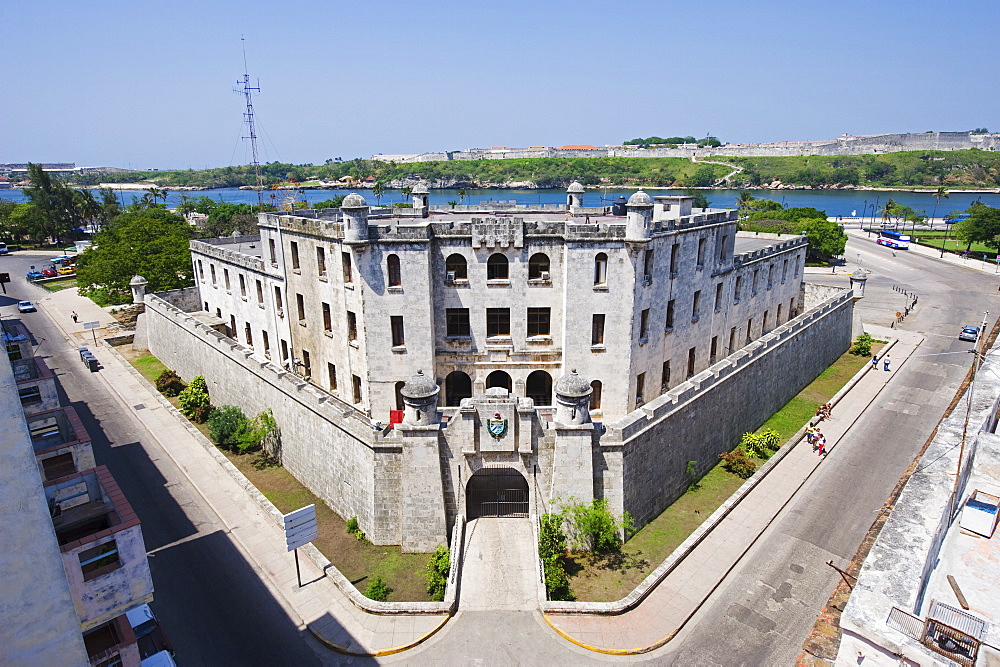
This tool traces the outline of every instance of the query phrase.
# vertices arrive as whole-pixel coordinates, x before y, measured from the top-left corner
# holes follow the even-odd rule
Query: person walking
[[[78,316],[76,312],[74,311],[71,312],[71,317],[74,323],[77,323],[78,321]]]
[[[873,355],[873,356],[871,360],[872,369],[877,370],[878,366],[878,359],[877,355]]]
[[[822,457],[826,455],[826,440],[825,436],[821,435],[818,441],[818,455]]]
[[[883,370],[887,372],[891,371],[890,370],[890,358],[888,354],[887,354],[882,357],[883,364]]]

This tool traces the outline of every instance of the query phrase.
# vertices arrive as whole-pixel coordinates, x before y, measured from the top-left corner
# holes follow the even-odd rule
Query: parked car
[[[976,342],[978,340],[979,332],[979,327],[973,326],[964,326],[959,335],[959,340]]]
[[[36,312],[36,307],[29,301],[23,300],[18,302],[17,308],[20,313]]]
[[[71,266],[63,266],[59,268],[58,267],[57,271],[59,275],[69,275],[75,273],[75,267]]]
[[[153,660],[148,664],[165,665],[173,665],[173,661],[166,661],[172,654],[172,647],[148,604],[142,604],[126,612],[126,616],[135,634],[142,664],[147,664],[146,659]],[[164,660],[162,663],[157,660]]]
[[[31,281],[43,278],[44,276],[40,271],[32,270],[26,273],[26,279]]]
[[[50,266],[42,269],[42,273],[44,277],[57,277],[58,273],[55,267]]]

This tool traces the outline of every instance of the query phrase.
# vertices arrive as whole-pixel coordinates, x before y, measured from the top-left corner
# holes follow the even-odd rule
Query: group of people
[[[819,456],[826,456],[826,437],[821,432],[819,428],[815,426],[810,426],[806,431],[806,438],[808,443],[813,447],[813,451],[817,452]]]
[[[832,405],[829,403],[825,403],[818,408],[815,414],[821,420],[830,420],[831,418]]]
[[[883,370],[889,373],[891,361],[888,353],[883,355],[881,360],[883,364]],[[872,369],[877,371],[879,359],[877,355],[873,355],[871,362]]]

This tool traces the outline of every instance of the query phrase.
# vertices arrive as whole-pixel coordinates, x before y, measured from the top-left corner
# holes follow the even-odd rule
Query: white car
[[[17,307],[19,312],[21,313],[36,312],[36,307],[29,301],[23,300],[18,302]]]

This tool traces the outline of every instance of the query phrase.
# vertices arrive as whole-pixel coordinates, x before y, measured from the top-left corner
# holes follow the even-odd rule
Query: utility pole
[[[245,96],[246,108],[244,115],[245,121],[248,127],[249,135],[242,138],[250,140],[252,156],[252,162],[256,178],[256,187],[258,203],[258,211],[263,210],[263,183],[258,156],[252,96],[252,92],[260,92],[259,84],[253,88],[250,84],[246,60],[245,39],[241,37],[243,45],[244,73],[242,80],[238,80],[234,92]]]

